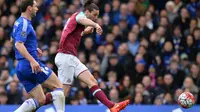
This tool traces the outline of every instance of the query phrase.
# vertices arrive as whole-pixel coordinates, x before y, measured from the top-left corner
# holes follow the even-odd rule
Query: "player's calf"
[[[40,105],[38,101],[32,98],[30,99],[28,99],[16,110],[13,112],[31,112],[37,109],[37,107],[38,109]]]
[[[90,89],[91,93],[92,91],[93,96],[94,96],[101,102],[106,106],[109,108],[112,108],[113,107],[115,103],[111,102],[107,97],[104,92],[100,89],[96,80],[91,73],[87,70],[87,71],[82,72],[78,77],[80,80],[87,84]]]

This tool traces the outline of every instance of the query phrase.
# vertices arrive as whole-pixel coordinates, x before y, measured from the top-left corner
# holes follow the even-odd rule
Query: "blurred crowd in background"
[[[200,104],[200,0],[122,0],[92,0],[100,7],[100,14],[97,22],[103,29],[103,34],[99,35],[94,32],[92,34],[84,36],[80,44],[77,57],[86,65],[98,81],[100,87],[114,103],[129,98],[131,99],[131,104],[137,105],[144,104],[164,105],[171,104],[175,104],[178,97],[183,91],[188,91],[194,94],[196,103]],[[14,46],[9,40],[14,22],[20,15],[20,0],[0,0],[0,104],[21,104],[25,99],[30,98],[17,78],[15,71],[15,67],[17,63],[14,56]],[[36,17],[33,18],[32,23],[35,29],[38,41],[38,46],[43,52],[41,60],[57,73],[57,69],[54,63],[54,58],[56,54],[63,27],[70,16],[77,11],[82,11],[82,6],[83,0],[36,0],[38,4],[39,10]],[[77,81],[72,88],[69,96],[66,100],[66,104],[78,105],[97,104],[102,105],[92,95],[87,87],[84,83]],[[50,91],[44,88],[45,92]]]

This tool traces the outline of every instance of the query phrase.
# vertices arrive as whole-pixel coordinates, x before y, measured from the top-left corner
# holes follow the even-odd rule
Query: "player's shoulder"
[[[14,25],[17,27],[21,27],[22,29],[22,30],[26,31],[28,29],[29,21],[26,19],[22,17],[20,17],[15,21]]]

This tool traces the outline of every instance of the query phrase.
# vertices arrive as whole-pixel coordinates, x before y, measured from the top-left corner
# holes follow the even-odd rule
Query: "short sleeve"
[[[23,18],[23,22],[22,22],[17,26],[16,27],[14,30],[16,30],[12,33],[14,33],[13,38],[14,36],[15,42],[26,42],[28,33],[29,33],[28,30],[28,21],[24,19]]]
[[[85,14],[82,12],[81,12],[76,16],[76,20],[79,24],[80,23],[79,20],[81,18],[86,18]]]

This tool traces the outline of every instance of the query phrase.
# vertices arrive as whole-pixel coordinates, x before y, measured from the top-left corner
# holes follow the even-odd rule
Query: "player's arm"
[[[16,42],[15,45],[16,49],[20,52],[20,54],[30,62],[36,61],[35,60],[29,53],[24,45],[24,43],[22,42]]]
[[[29,32],[27,28],[27,24],[25,20],[23,23],[23,24],[18,25],[14,33],[15,33],[14,40],[15,38],[15,47],[21,55],[29,61],[32,68],[32,72],[35,73],[40,72],[41,70],[40,66],[36,60],[30,55],[26,48],[24,44],[26,42],[27,38],[27,36]]]
[[[83,26],[88,26],[96,28],[96,32],[99,34],[103,34],[101,33],[103,32],[101,27],[96,23],[94,22],[90,19],[89,19],[85,16],[83,12],[79,13],[76,17],[76,21],[80,24],[85,25]],[[92,31],[92,28],[88,28],[91,29]]]
[[[42,71],[41,70],[40,66],[36,61],[29,53],[24,45],[24,43],[19,41],[15,43],[16,50],[17,49],[20,53],[20,54],[30,62],[32,68],[32,72],[35,73]]]
[[[94,27],[88,26],[88,28],[87,26],[81,34],[81,36],[82,36],[92,33],[94,29]]]

